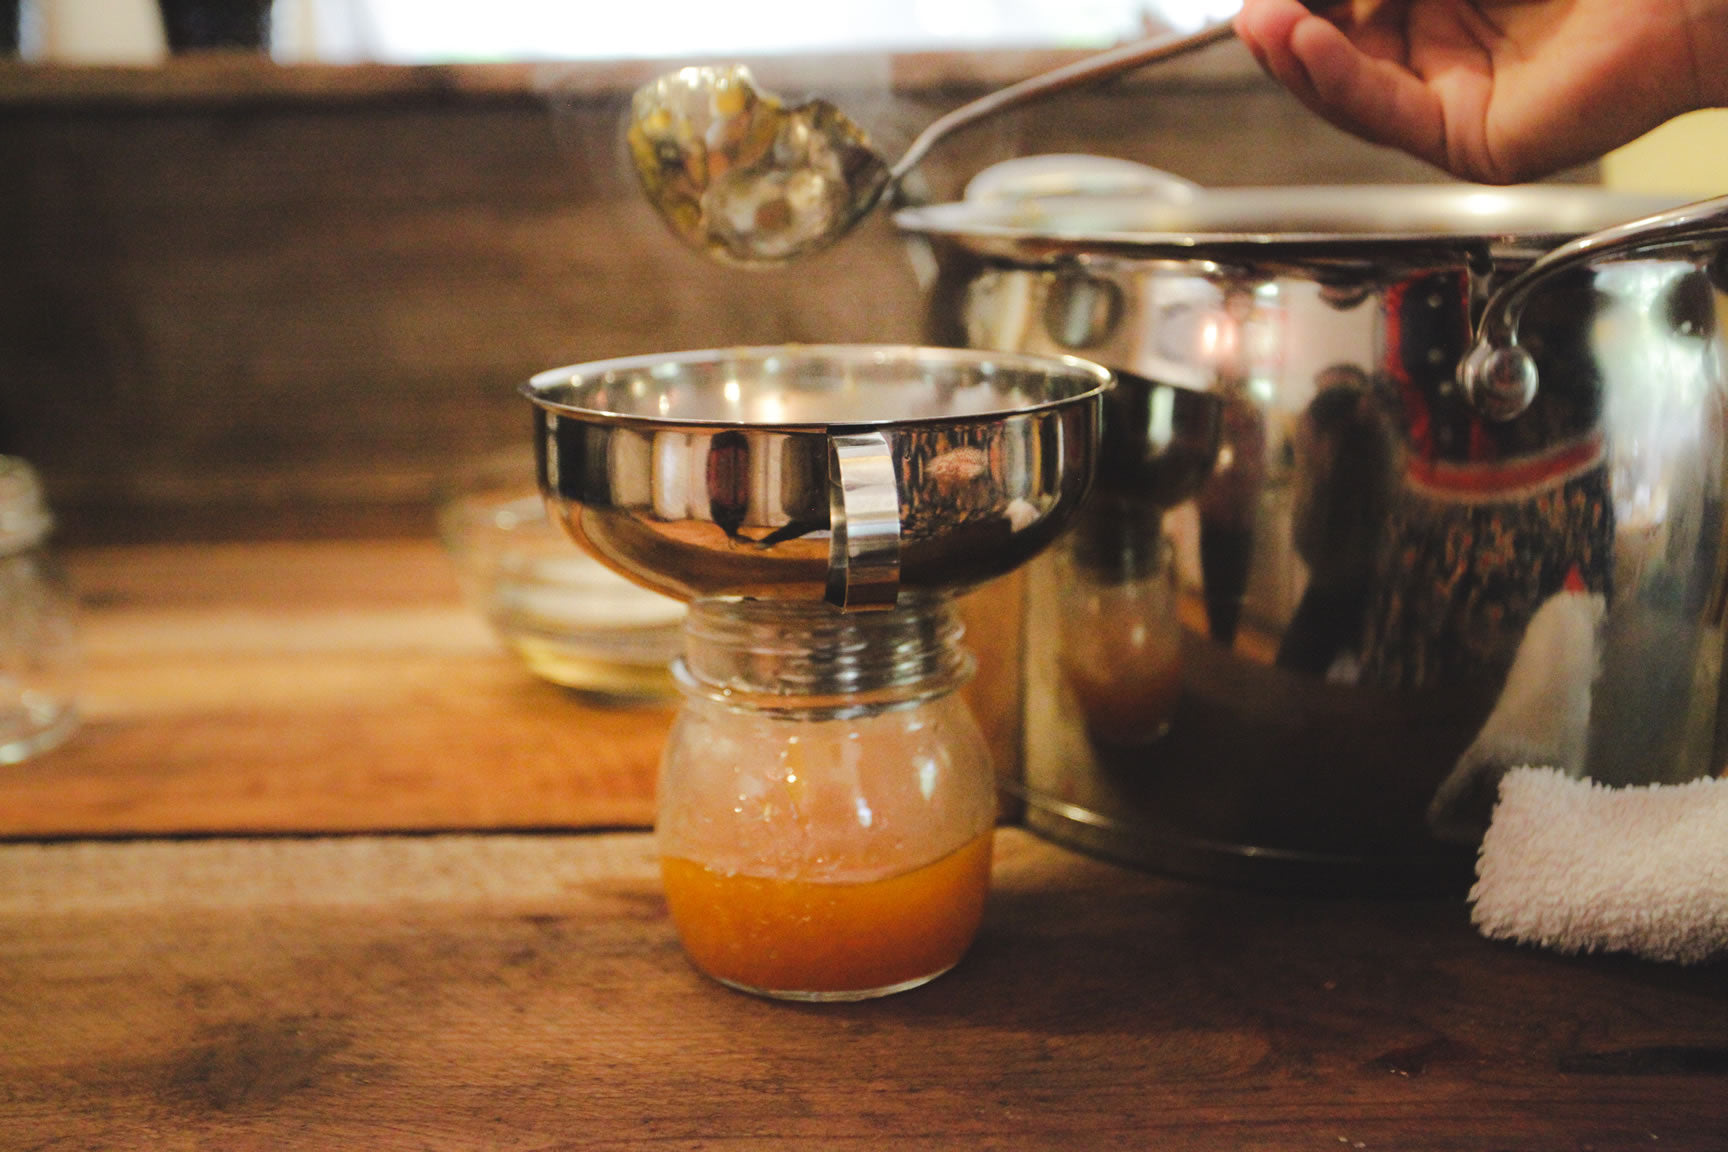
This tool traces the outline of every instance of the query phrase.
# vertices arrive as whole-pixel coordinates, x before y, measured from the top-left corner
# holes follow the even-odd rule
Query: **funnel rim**
[[[909,344],[821,343],[811,344],[743,345],[626,356],[571,364],[538,372],[520,386],[521,393],[543,410],[559,416],[612,426],[692,430],[776,430],[790,432],[828,433],[836,429],[867,429],[886,430],[973,421],[986,421],[1050,411],[1102,395],[1114,383],[1114,374],[1101,364],[1073,355],[995,351]],[[891,416],[820,420],[765,421],[707,416],[661,415],[585,406],[557,399],[548,394],[554,389],[613,374],[634,372],[657,367],[728,362],[752,363],[790,355],[856,363],[880,363],[899,358],[917,362],[958,365],[994,365],[1026,371],[1061,372],[1088,382],[1068,395],[948,415]]]

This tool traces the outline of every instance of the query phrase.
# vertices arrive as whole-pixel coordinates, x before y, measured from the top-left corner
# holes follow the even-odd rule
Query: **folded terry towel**
[[[1599,636],[1606,609],[1603,595],[1585,593],[1575,571],[1566,590],[1549,598],[1530,619],[1496,705],[1475,739],[1437,790],[1426,813],[1430,829],[1441,839],[1465,844],[1479,840],[1497,801],[1499,780],[1508,769],[1525,764],[1543,764],[1583,774],[1593,689],[1599,666]]]
[[[1682,784],[1611,788],[1549,768],[1520,767],[1506,773],[1477,861],[1477,880],[1470,895],[1473,921],[1486,936],[1538,944],[1563,952],[1625,951],[1660,960],[1695,964],[1728,947],[1728,778],[1702,779]]]

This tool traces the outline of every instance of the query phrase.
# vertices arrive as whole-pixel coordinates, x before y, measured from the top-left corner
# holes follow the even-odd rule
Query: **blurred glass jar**
[[[15,764],[63,742],[78,727],[77,692],[81,668],[76,602],[70,582],[46,543],[53,524],[36,471],[24,460],[0,455],[0,764]]]
[[[959,962],[980,925],[987,891],[996,805],[989,755],[981,731],[957,690],[972,674],[957,615],[946,598],[903,598],[900,607],[881,612],[841,613],[821,603],[699,600],[690,609],[684,657],[677,666],[685,698],[663,754],[656,833],[668,906],[686,952],[698,969],[735,988],[777,998],[810,1001],[859,1000],[906,990],[931,980]]]
[[[1162,509],[1146,502],[1098,495],[1055,554],[1063,582],[1060,666],[1082,712],[1090,739],[1103,746],[1131,747],[1153,743],[1169,732],[1181,690],[1181,628],[1178,615],[1179,590],[1173,546],[1162,528]]]
[[[572,689],[619,698],[663,698],[676,694],[669,664],[680,652],[684,604],[631,583],[586,553],[549,519],[537,486],[532,456],[509,452],[468,467],[450,481],[438,509],[440,536],[455,562],[465,597],[488,621],[502,642],[539,677]]]

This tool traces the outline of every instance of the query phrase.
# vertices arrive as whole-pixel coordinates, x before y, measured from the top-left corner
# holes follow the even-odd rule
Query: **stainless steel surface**
[[[966,201],[996,200],[1015,201],[1062,195],[1109,195],[1154,198],[1188,203],[1204,190],[1200,185],[1179,176],[1133,161],[1117,158],[1068,153],[1022,156],[995,163],[973,176],[964,189]]]
[[[1484,307],[1473,346],[1460,365],[1459,382],[1478,407],[1497,419],[1510,419],[1525,410],[1533,400],[1540,381],[1531,356],[1518,342],[1520,314],[1530,296],[1547,277],[1579,266],[1610,261],[1626,253],[1642,253],[1655,248],[1666,250],[1671,258],[1686,258],[1675,249],[1686,247],[1708,260],[1728,236],[1728,197],[1720,197],[1675,208],[1581,237],[1545,254],[1500,287]]]
[[[836,107],[819,100],[790,105],[773,93],[758,88],[749,69],[740,65],[686,67],[650,82],[635,92],[626,136],[633,164],[647,198],[678,237],[700,252],[722,262],[744,266],[777,264],[828,246],[874,205],[889,184],[889,166],[876,153],[864,131]]]
[[[1112,502],[1095,499],[1061,549],[1085,540],[1097,580],[1116,556],[1126,570],[1164,534],[1174,542],[1182,585],[1182,691],[1169,733],[1153,745],[1123,746],[1085,726],[1052,606],[1069,594],[1054,555],[1028,569],[1025,793],[1030,824],[1077,845],[1139,863],[1266,882],[1405,889],[1465,884],[1499,771],[1532,760],[1615,784],[1679,780],[1720,772],[1728,742],[1723,678],[1728,432],[1723,261],[1710,244],[1653,231],[1538,279],[1519,303],[1517,338],[1542,380],[1527,409],[1510,419],[1489,419],[1456,382],[1483,304],[1541,255],[1577,237],[1666,207],[1578,188],[1435,188],[1204,191],[1190,205],[1089,198],[941,206],[899,214],[902,226],[931,241],[942,269],[932,300],[931,340],[1033,352],[1076,352],[1144,382],[1147,401],[1124,413],[1106,406],[1100,490],[1138,493],[1139,515],[1101,520]],[[1179,438],[1167,391],[1216,406],[1216,453],[1193,430]],[[1189,468],[1204,460],[1190,497],[1153,467],[1177,443]]]
[[[888,607],[900,591],[960,590],[1015,569],[1053,540],[1092,487],[1105,370],[1079,358],[892,346],[812,345],[685,352],[579,365],[538,374],[524,389],[537,406],[540,481],[557,518],[596,556],[638,582],[682,599],[719,596],[828,601],[849,608]]]
[[[900,210],[895,219],[908,232],[941,239],[976,255],[1012,261],[1042,262],[1064,256],[1087,258],[1108,255],[1146,259],[1251,261],[1262,267],[1286,264],[1299,271],[1336,263],[1359,272],[1431,260],[1436,253],[1488,255],[1488,248],[1536,255],[1567,240],[1676,206],[1673,199],[1611,193],[1578,184],[1493,187],[1458,184],[1351,186],[1302,186],[1205,189],[1192,197],[1087,194],[972,200]]]
[[[744,265],[777,264],[826,247],[847,233],[944,138],[989,116],[1224,41],[1233,35],[1227,24],[1188,35],[1168,35],[1131,43],[1017,83],[945,114],[923,131],[892,167],[878,154],[865,132],[839,109],[821,99],[793,105],[758,87],[747,67],[694,65],[660,77],[635,92],[627,135],[635,168],[648,198],[677,235],[694,248],[724,262]]]
[[[843,563],[831,563],[826,599],[845,609],[891,607],[898,599],[900,566],[900,512],[899,487],[890,443],[880,431],[832,435],[830,439],[830,476],[837,478],[830,488],[830,519],[834,540],[830,557],[843,557]]]

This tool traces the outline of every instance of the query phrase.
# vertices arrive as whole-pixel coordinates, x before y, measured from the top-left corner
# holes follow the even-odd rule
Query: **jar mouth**
[[[680,693],[689,698],[704,700],[743,712],[775,715],[790,719],[849,719],[916,707],[961,688],[974,674],[975,660],[968,654],[963,654],[960,667],[953,669],[948,679],[941,683],[924,682],[915,686],[904,685],[832,694],[789,694],[718,685],[696,678],[683,658],[675,659],[670,666],[675,685]]]
[[[955,690],[971,678],[975,662],[962,643],[964,628],[949,598],[938,595],[903,595],[899,605],[884,611],[844,613],[822,602],[714,598],[692,601],[684,626],[684,655],[673,664],[674,677],[683,693],[750,710],[831,716],[852,715],[915,704]]]

